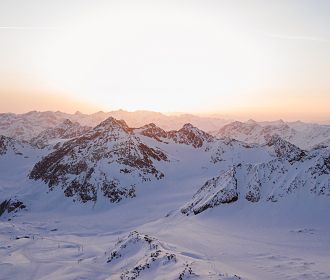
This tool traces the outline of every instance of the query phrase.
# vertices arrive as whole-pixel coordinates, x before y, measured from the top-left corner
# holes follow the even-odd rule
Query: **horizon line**
[[[220,113],[202,113],[180,112],[165,112],[149,110],[144,110],[140,109],[131,111],[120,108],[115,110],[106,111],[102,110],[96,111],[92,113],[85,113],[78,110],[73,113],[67,111],[55,110],[34,110],[26,111],[22,113],[10,111],[4,112],[0,112],[0,115],[4,114],[25,115],[33,112],[40,113],[45,113],[49,112],[54,113],[62,113],[70,115],[76,115],[80,114],[90,116],[99,113],[109,114],[115,112],[137,113],[140,112],[154,113],[161,114],[166,117],[176,116],[179,117],[183,116],[188,115],[196,117],[203,118],[221,119],[225,121],[229,121],[231,122],[239,120],[243,122],[253,121],[258,122],[275,122],[282,121],[286,123],[299,122],[315,124],[321,124],[330,125],[330,119],[316,120],[303,120],[296,118],[293,120],[289,120],[286,118],[281,117],[267,118],[239,117],[224,115]]]

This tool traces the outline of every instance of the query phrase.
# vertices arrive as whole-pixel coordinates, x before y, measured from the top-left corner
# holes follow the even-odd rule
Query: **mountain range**
[[[32,279],[243,279],[328,279],[330,272],[326,265],[328,257],[325,253],[330,244],[327,236],[330,201],[330,126],[297,122],[233,122],[225,124],[223,120],[215,119],[203,129],[194,124],[210,122],[200,117],[189,117],[194,121],[177,126],[188,116],[173,118],[151,113],[142,113],[127,121],[102,113],[91,115],[75,114],[71,115],[58,112],[32,112],[22,115],[0,114],[0,199],[1,266],[0,279],[13,279],[28,275]],[[288,250],[282,248],[284,242],[272,233],[279,230],[292,241]],[[270,239],[261,244],[266,229],[254,229],[256,223],[269,226]],[[304,252],[303,245],[318,228],[319,232],[310,243],[311,255]],[[299,229],[306,236],[301,239],[292,237],[296,225],[312,226]],[[317,254],[317,265],[306,265]],[[268,255],[275,247],[279,255]],[[141,123],[144,118],[152,122]],[[244,265],[244,259],[251,267]],[[287,255],[282,260],[280,254]],[[274,267],[265,268],[273,263]],[[275,266],[282,265],[282,270]]]
[[[47,141],[47,134],[52,133],[59,134],[58,138],[65,136],[65,140],[70,135],[60,135],[62,130],[75,123],[75,127],[71,127],[71,131],[66,131],[73,136],[78,136],[79,131],[74,132],[78,124],[82,126],[82,132],[89,128],[94,127],[109,117],[113,117],[120,120],[123,119],[131,127],[141,127],[149,123],[153,123],[164,130],[179,130],[184,124],[189,123],[210,134],[219,138],[223,138],[227,137],[249,143],[253,143],[264,144],[266,141],[265,137],[277,134],[286,140],[298,146],[303,149],[310,149],[318,145],[329,145],[330,141],[329,136],[330,124],[305,123],[300,121],[292,122],[286,122],[282,120],[263,122],[257,122],[253,120],[249,120],[245,122],[235,121],[217,117],[209,117],[197,116],[189,114],[173,115],[166,115],[161,113],[148,111],[140,111],[130,112],[122,110],[117,111],[105,112],[101,111],[93,114],[85,114],[78,112],[74,114],[69,114],[58,111],[54,112],[50,111],[42,112],[33,111],[23,114],[4,113],[0,114],[0,135],[6,136],[20,140],[30,141],[33,139],[35,144],[43,146]],[[50,133],[50,129],[58,130]],[[50,137],[55,138],[55,134]]]

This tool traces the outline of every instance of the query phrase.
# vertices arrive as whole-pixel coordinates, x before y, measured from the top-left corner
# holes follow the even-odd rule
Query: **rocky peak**
[[[131,133],[132,131],[132,129],[128,127],[128,126],[124,120],[118,120],[112,117],[109,117],[94,128],[94,130],[98,131],[102,130],[101,131],[107,130],[108,131],[123,131],[127,133]]]
[[[148,123],[150,124],[147,124],[141,127],[141,129],[157,128],[159,128],[156,124],[152,123]]]
[[[162,138],[167,138],[167,132],[153,123],[151,123],[146,125],[145,125],[140,128],[136,129],[136,131],[137,131],[141,134],[148,137],[153,138],[158,141],[162,142]]]
[[[186,123],[180,130],[176,131],[172,131],[168,132],[168,136],[167,137],[173,140],[177,143],[189,145],[191,145],[196,148],[200,148],[201,147],[206,143],[212,142],[215,138],[209,134],[201,130],[189,123]]]
[[[183,125],[182,129],[191,130],[197,128],[195,127],[190,123],[187,123]]]
[[[176,143],[181,144],[191,145],[196,148],[200,148],[206,143],[212,142],[216,139],[209,134],[201,130],[189,123],[184,124],[182,128],[178,130],[173,130],[167,132],[153,123],[151,123],[134,130],[145,136],[156,139],[158,141],[163,142],[164,139],[172,140]]]

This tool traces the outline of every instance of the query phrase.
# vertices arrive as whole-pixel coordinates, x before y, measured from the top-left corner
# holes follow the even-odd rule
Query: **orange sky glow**
[[[59,110],[67,112],[79,111],[88,113],[121,109],[130,110],[147,110],[163,112],[183,112],[199,114],[216,114],[230,118],[279,119],[313,121],[330,121],[330,17],[330,3],[326,1],[269,1],[253,0],[217,1],[213,0],[143,1],[81,1],[74,0],[62,1],[35,0],[31,1],[6,0],[0,2],[0,112],[26,112],[32,110]]]

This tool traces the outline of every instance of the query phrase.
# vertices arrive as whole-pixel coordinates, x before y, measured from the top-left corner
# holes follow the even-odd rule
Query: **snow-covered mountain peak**
[[[280,136],[276,134],[274,135],[266,135],[265,138],[267,142],[266,143],[267,146],[272,148],[278,158],[287,160],[290,162],[302,160],[306,154],[303,150],[280,137]]]
[[[73,139],[66,142],[60,147],[45,157],[35,165],[30,175],[31,179],[39,180],[40,179],[47,183],[50,189],[52,189],[60,184],[67,196],[75,196],[83,202],[91,201],[96,201],[98,196],[102,195],[106,197],[112,202],[117,202],[126,197],[135,197],[135,185],[139,183],[156,179],[162,179],[165,175],[155,167],[154,162],[167,161],[167,155],[158,149],[153,148],[142,142],[138,136],[131,133],[132,129],[128,127],[126,123],[110,117],[92,130],[79,137]]]

